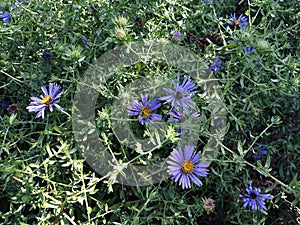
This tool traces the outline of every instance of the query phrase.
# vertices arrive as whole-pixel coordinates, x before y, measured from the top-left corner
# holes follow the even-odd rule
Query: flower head
[[[248,25],[248,21],[247,17],[245,17],[242,13],[237,19],[236,14],[237,13],[234,13],[229,16],[230,20],[228,23],[232,26],[239,28],[244,28]]]
[[[259,160],[261,160],[265,157],[268,156],[268,151],[266,145],[262,144],[261,143],[259,150],[258,148],[257,155],[256,153],[253,157],[254,161],[255,162]]]
[[[175,90],[172,90],[168,88],[164,88],[164,90],[170,94],[169,96],[161,97],[161,100],[165,101],[165,105],[167,103],[171,103],[172,107],[174,107],[180,110],[182,109],[184,112],[188,112],[189,109],[194,108],[191,96],[196,93],[197,93],[195,83],[189,80],[187,75],[185,75],[182,84],[180,84],[180,75],[177,75],[177,80],[173,80]]]
[[[168,118],[167,122],[173,122],[182,123],[186,120],[191,117],[194,119],[198,117],[199,117],[200,114],[198,112],[194,112],[191,114],[189,113],[179,112],[175,107],[172,112],[171,110],[168,114],[172,116],[172,118]]]
[[[246,187],[246,192],[248,192],[244,195],[240,195],[240,198],[241,196],[244,203],[244,208],[247,208],[245,207],[250,206],[252,210],[256,210],[261,209],[267,211],[267,209],[264,201],[267,199],[271,199],[270,194],[262,194],[260,189],[258,188],[253,189],[252,186],[252,184],[251,183],[247,189]]]
[[[175,107],[172,112],[171,110],[168,114],[171,115],[171,118],[168,118],[167,122],[169,122],[184,123],[187,119],[191,118],[195,119],[195,118],[199,117],[200,114],[197,112],[189,113],[185,112],[179,112]],[[176,131],[179,133],[184,133],[184,129],[180,128]]]
[[[173,31],[172,34],[172,38],[175,40],[181,40],[182,36],[181,32],[177,31]]]
[[[44,115],[46,107],[47,109],[48,107],[51,113],[53,110],[53,106],[60,110],[64,109],[58,105],[60,98],[63,93],[63,91],[59,93],[60,87],[59,85],[50,83],[49,86],[49,92],[44,85],[40,88],[42,89],[44,95],[40,95],[42,96],[40,98],[36,97],[31,97],[32,102],[25,108],[27,108],[29,112],[38,112],[36,116],[36,118],[42,117],[44,120]]]
[[[203,199],[203,204],[205,211],[209,213],[213,211],[215,207],[215,200],[214,200],[210,198],[207,198]]]
[[[7,23],[11,20],[11,16],[9,12],[5,11],[4,12],[0,10],[0,19],[2,19],[2,21],[5,25]]]
[[[256,50],[255,49],[253,46],[247,46],[249,47],[245,47],[244,51],[245,49],[245,52],[250,53]]]
[[[192,188],[190,180],[198,186],[200,186],[203,184],[197,176],[205,177],[208,173],[208,168],[207,170],[208,165],[206,163],[200,162],[200,157],[199,153],[195,152],[193,146],[185,146],[183,152],[181,148],[178,148],[178,150],[174,149],[171,154],[167,162],[169,164],[167,172],[173,177],[170,178],[175,180],[175,182],[179,181],[179,185],[183,188],[181,189]]]
[[[161,103],[159,103],[159,99],[157,98],[148,101],[148,94],[144,95],[141,94],[141,102],[140,102],[137,100],[132,101],[132,106],[128,108],[129,111],[128,116],[138,116],[138,120],[142,125],[149,124],[153,125],[153,121],[151,120],[160,120],[162,119],[162,115],[153,113],[154,110],[158,109],[161,105]]]
[[[119,28],[117,29],[116,30],[116,37],[120,39],[122,39],[126,37],[126,34],[124,30],[125,29]]]
[[[223,64],[219,61],[219,57],[218,55],[214,61],[214,64],[210,65],[209,68],[211,71],[220,71],[221,65]]]

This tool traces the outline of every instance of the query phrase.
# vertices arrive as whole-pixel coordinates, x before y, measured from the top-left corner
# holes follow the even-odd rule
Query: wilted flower
[[[64,109],[57,104],[60,102],[60,98],[63,93],[63,91],[59,93],[60,87],[59,85],[50,83],[49,86],[49,92],[44,85],[41,88],[44,94],[39,98],[35,97],[31,97],[32,102],[30,104],[27,108],[29,112],[39,112],[36,116],[36,118],[42,117],[44,120],[44,113],[46,108],[50,108],[49,109],[51,113],[53,110],[53,106],[60,110]]]
[[[134,24],[138,27],[142,27],[143,26],[145,22],[144,21],[141,17],[135,17],[134,20]]]
[[[161,97],[161,100],[165,101],[165,105],[167,103],[171,103],[171,105],[179,110],[182,110],[187,113],[190,108],[194,108],[191,96],[196,93],[197,93],[196,89],[196,85],[190,80],[189,80],[187,75],[185,75],[182,84],[180,84],[180,75],[177,75],[177,80],[173,80],[175,90],[172,90],[168,88],[164,88],[164,90],[170,94],[169,96]]]
[[[203,199],[203,204],[205,211],[209,213],[213,211],[215,207],[215,200],[214,200],[210,198],[207,198]]]
[[[2,19],[2,21],[5,25],[7,23],[11,20],[11,16],[9,12],[0,10],[0,19]]]
[[[242,13],[237,19],[236,14],[237,13],[234,13],[230,15],[229,18],[231,19],[228,23],[232,26],[238,27],[238,28],[242,27],[240,28],[245,28],[248,24],[248,20]]]
[[[248,207],[246,206],[250,206],[252,210],[256,210],[261,209],[267,211],[267,209],[264,201],[267,199],[271,199],[270,194],[262,194],[260,189],[258,188],[253,189],[252,186],[251,182],[248,188],[246,188],[246,192],[248,192],[244,195],[240,195],[240,198],[241,196],[244,203],[243,207],[246,208]]]
[[[9,105],[9,107],[7,109],[7,110],[9,114],[13,114],[17,112],[18,106],[17,104],[13,104]]]
[[[174,149],[166,162],[169,164],[167,172],[173,177],[170,178],[175,180],[175,182],[179,181],[179,185],[183,188],[181,189],[192,188],[190,180],[198,186],[200,186],[203,184],[197,176],[205,177],[208,173],[208,164],[200,162],[200,157],[199,153],[195,152],[193,146],[189,146],[185,146],[183,152],[181,148],[178,148],[178,150]]]
[[[128,108],[129,112],[128,116],[138,116],[138,120],[142,125],[149,124],[153,125],[153,121],[151,120],[160,120],[162,119],[162,115],[153,113],[154,110],[158,109],[161,105],[161,103],[159,103],[159,99],[157,98],[148,101],[148,94],[144,95],[141,94],[141,102],[137,101],[139,100],[135,100],[132,102],[132,106]]]
[[[222,63],[219,61],[219,57],[218,55],[214,61],[214,64],[210,65],[209,68],[211,71],[219,71],[221,67]]]

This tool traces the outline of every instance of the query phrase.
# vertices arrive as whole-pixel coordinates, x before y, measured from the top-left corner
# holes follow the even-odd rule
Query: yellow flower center
[[[235,25],[238,25],[239,23],[240,22],[236,19],[233,21]]]
[[[40,102],[42,104],[47,104],[51,102],[52,100],[50,96],[48,95],[44,97]]]
[[[146,107],[142,109],[142,114],[148,117],[149,115],[150,117],[151,112],[152,111],[148,108]]]
[[[184,161],[182,165],[182,170],[184,173],[188,173],[188,174],[193,172],[194,170],[194,165],[192,161],[188,160],[189,161]]]

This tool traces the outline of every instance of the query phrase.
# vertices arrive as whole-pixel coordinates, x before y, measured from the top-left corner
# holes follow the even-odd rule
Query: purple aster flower
[[[238,27],[238,28],[242,27],[240,28],[244,28],[248,25],[248,21],[247,17],[245,17],[242,13],[237,19],[236,14],[237,13],[234,13],[230,15],[229,18],[231,19],[228,23],[232,26]]]
[[[166,162],[169,164],[167,172],[173,177],[170,178],[175,180],[175,182],[179,181],[179,185],[183,188],[181,189],[192,188],[190,180],[197,185],[201,187],[202,183],[198,177],[198,176],[205,177],[208,173],[208,164],[200,162],[200,157],[199,153],[195,152],[193,146],[188,146],[188,145],[184,147],[184,151],[179,147],[178,150],[174,149]]]
[[[153,113],[154,110],[158,109],[161,105],[161,103],[159,103],[159,99],[157,98],[148,101],[148,94],[144,95],[141,94],[141,102],[140,102],[137,100],[132,101],[132,105],[129,109],[128,107],[129,112],[128,116],[138,116],[138,121],[143,125],[147,124],[154,125],[152,120],[160,120],[162,119],[162,115]]]
[[[181,40],[182,36],[182,34],[178,31],[173,31],[172,34],[172,38],[175,40]]]
[[[180,84],[180,75],[177,75],[177,80],[173,80],[175,90],[172,90],[168,88],[164,88],[164,90],[170,94],[169,96],[161,97],[160,99],[166,102],[163,104],[170,103],[171,103],[173,109],[173,107],[175,107],[181,110],[181,108],[184,112],[188,112],[189,108],[194,108],[192,98],[191,96],[196,93],[197,93],[195,83],[189,80],[187,75],[185,75],[182,84]]]
[[[240,195],[240,198],[241,196],[244,203],[244,208],[247,208],[247,206],[250,206],[252,210],[256,210],[261,209],[267,211],[264,200],[265,201],[267,199],[271,199],[270,194],[262,194],[260,189],[258,188],[253,189],[252,186],[251,182],[248,188],[246,188],[246,192],[248,192],[244,195]]]
[[[197,112],[189,113],[185,112],[179,112],[175,107],[172,112],[171,110],[168,114],[171,115],[171,118],[168,118],[167,122],[169,122],[184,123],[187,119],[191,118],[195,119],[195,118],[199,117],[200,114]],[[184,129],[180,128],[176,131],[180,134],[184,133]]]
[[[0,10],[0,19],[2,19],[2,21],[5,25],[7,23],[11,20],[11,16],[9,12],[5,11],[4,12]]]
[[[60,102],[60,98],[63,93],[63,91],[59,93],[58,93],[61,87],[59,85],[50,83],[49,86],[49,92],[44,85],[41,88],[44,94],[39,98],[35,97],[31,97],[32,102],[31,102],[27,108],[29,112],[39,112],[36,116],[36,118],[42,117],[44,120],[44,113],[46,108],[50,108],[49,109],[51,113],[53,110],[53,106],[60,110],[64,109],[57,104]]]
[[[223,64],[219,61],[219,57],[218,55],[214,61],[214,64],[209,66],[209,69],[212,71],[220,71],[221,65]]]
[[[179,112],[175,107],[172,112],[171,110],[168,114],[172,116],[172,118],[168,118],[167,122],[175,122],[180,123],[180,122],[182,123],[187,119],[190,117],[194,118],[194,119],[198,117],[199,117],[200,114],[197,112],[195,112],[191,114],[186,112],[185,113],[183,112]]]

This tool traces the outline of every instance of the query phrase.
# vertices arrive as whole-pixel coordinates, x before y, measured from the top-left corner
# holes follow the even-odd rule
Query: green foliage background
[[[296,1],[249,0],[233,1],[226,0],[216,1],[130,1],[89,0],[85,1],[52,1],[32,0],[23,2],[7,0],[0,3],[0,9],[11,12],[12,20],[6,24],[0,23],[0,100],[17,104],[18,108],[15,114],[10,114],[5,108],[1,109],[0,140],[0,220],[1,224],[215,224],[300,224],[300,173],[299,147],[300,115],[299,93],[300,81],[300,40],[300,4]],[[195,187],[190,190],[183,190],[171,180],[145,187],[125,186],[111,183],[109,177],[100,177],[85,161],[76,145],[72,131],[71,118],[72,99],[78,83],[90,64],[105,52],[130,41],[165,39],[188,48],[206,61],[208,65],[219,55],[222,63],[221,71],[213,72],[221,86],[227,106],[229,129],[225,137],[219,157],[209,166],[210,172],[202,187]],[[171,78],[177,69],[162,66],[142,64],[123,69],[99,97],[97,123],[101,140],[116,153],[120,151],[120,144],[116,141],[110,128],[110,108],[114,98],[127,82],[140,77],[153,77],[165,74]],[[25,109],[30,102],[30,97],[41,93],[40,87],[51,82],[59,83],[65,91],[60,104],[65,110],[47,114],[44,120],[36,118]],[[268,212],[254,212],[244,208],[239,196],[248,185],[249,181],[274,197],[267,204]],[[165,157],[171,151],[179,137],[170,126],[166,144],[148,160],[153,160],[157,157]],[[228,16],[234,12],[247,15],[250,24],[244,29],[231,29],[228,24]],[[260,161],[254,162],[253,158],[262,142],[266,145],[269,155]],[[211,196],[216,202],[215,212],[207,213],[204,209],[202,200]],[[184,35],[181,41],[173,40],[171,33],[175,30],[179,31]],[[40,58],[44,50],[51,52],[53,57],[49,62]],[[253,46],[256,50],[250,54],[243,50],[248,46]],[[89,41],[87,46],[81,41],[84,37]],[[122,149],[130,156],[129,149]],[[199,105],[204,103],[198,97]]]

